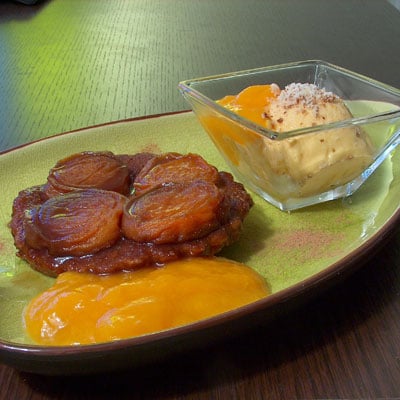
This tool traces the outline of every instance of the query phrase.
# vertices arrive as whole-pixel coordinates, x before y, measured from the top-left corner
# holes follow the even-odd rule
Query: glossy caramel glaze
[[[62,179],[69,182],[70,192],[49,196],[48,183],[22,190],[14,201],[10,227],[19,256],[27,261],[36,270],[52,276],[68,271],[102,274],[133,270],[144,266],[159,265],[186,257],[211,256],[238,239],[244,219],[253,203],[242,184],[235,182],[231,174],[217,170],[198,155],[170,153],[157,156],[147,153],[139,153],[135,155],[119,155],[85,152],[62,160],[56,165],[72,165],[71,174]],[[100,167],[110,167],[114,176],[115,165],[122,165],[121,171],[128,170],[130,196],[115,191],[99,189],[104,181],[104,174],[98,174],[95,165],[100,158]],[[85,182],[90,181],[91,188],[82,187],[78,171],[80,162],[83,168],[89,164],[90,173]],[[57,169],[55,166],[50,172],[50,182]],[[141,189],[139,194],[135,188],[136,182]]]

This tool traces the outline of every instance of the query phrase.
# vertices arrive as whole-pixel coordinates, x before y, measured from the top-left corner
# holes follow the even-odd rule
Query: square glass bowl
[[[288,211],[347,196],[355,192],[360,186],[395,148],[400,141],[400,90],[326,62],[310,60],[182,81],[179,85],[179,89],[238,180],[281,210]],[[236,95],[249,86],[271,84],[276,83],[282,89],[290,83],[311,83],[341,97],[353,116],[341,121],[278,133],[249,120],[216,102],[227,95]],[[361,138],[369,144],[370,152],[365,155],[353,138]]]

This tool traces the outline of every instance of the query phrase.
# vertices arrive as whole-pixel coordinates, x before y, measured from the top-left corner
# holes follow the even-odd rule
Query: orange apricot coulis
[[[162,267],[149,267],[132,272],[101,276],[90,274],[67,272],[60,275],[53,286],[33,299],[27,307],[24,317],[28,334],[36,343],[44,345],[66,345],[99,343],[138,336],[152,333],[195,322],[236,308],[260,299],[268,295],[267,285],[264,279],[249,267],[223,258],[191,258],[170,263]]]
[[[241,116],[267,129],[271,129],[271,123],[270,119],[266,117],[265,113],[269,105],[279,94],[279,88],[275,85],[259,85],[249,86],[236,95],[228,95],[216,101],[220,105]],[[206,113],[201,118],[203,124],[210,136],[217,146],[223,149],[225,154],[234,165],[238,165],[240,161],[239,156],[238,147],[247,147],[250,145],[255,145],[263,139],[255,131],[246,128],[218,115],[210,115]]]
[[[279,89],[276,86],[276,90],[272,85],[254,85],[246,88],[236,95],[228,95],[216,102],[230,110],[266,128],[270,128],[269,123],[271,122],[264,115],[266,108],[272,100],[276,98],[279,93]]]

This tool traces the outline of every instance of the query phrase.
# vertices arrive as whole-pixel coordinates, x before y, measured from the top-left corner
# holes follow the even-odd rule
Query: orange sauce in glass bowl
[[[170,263],[162,267],[144,268],[135,272],[121,273],[106,276],[69,272],[60,275],[53,286],[33,299],[27,307],[24,316],[27,332],[33,341],[42,345],[70,345],[98,343],[133,337],[156,332],[191,323],[237,308],[263,298],[269,294],[265,280],[250,267],[222,258],[211,258],[191,258]]]
[[[217,103],[234,112],[266,128],[271,128],[270,121],[265,115],[267,107],[272,100],[276,98],[279,93],[279,87],[267,84],[265,85],[256,85],[250,86],[244,89],[237,95],[228,95],[217,101]]]
[[[223,116],[204,108],[198,110],[198,115],[202,124],[217,147],[224,150],[222,151],[232,164],[238,166],[241,160],[240,154],[253,146],[257,148],[262,148],[264,141],[263,137],[254,131],[239,124]],[[267,129],[271,129],[271,121],[265,114],[269,105],[279,94],[279,88],[275,85],[259,85],[249,86],[236,95],[228,95],[215,101],[220,105],[233,112]]]

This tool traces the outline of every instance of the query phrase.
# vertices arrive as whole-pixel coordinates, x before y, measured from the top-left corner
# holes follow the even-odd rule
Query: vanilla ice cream
[[[269,109],[266,117],[272,121],[272,129],[278,132],[285,132],[297,129],[321,125],[353,118],[342,100],[336,95],[312,84],[292,83],[282,90],[279,95],[270,102]]]
[[[328,196],[325,194],[354,180],[373,162],[374,149],[368,134],[358,125],[346,124],[342,127],[329,128],[329,124],[352,119],[352,114],[343,100],[335,94],[310,83],[292,83],[281,89],[275,84],[249,86],[236,95],[228,95],[216,102],[266,130],[276,132],[276,138],[272,138],[242,124],[219,115],[210,115],[209,110],[205,110],[204,116],[200,115],[200,119],[212,139],[233,169],[251,187],[263,196],[281,207],[290,203],[293,210],[297,204],[313,203],[313,196]],[[317,127],[314,131],[298,134],[291,132],[296,130]]]
[[[326,191],[348,182],[358,176],[372,161],[373,148],[368,135],[360,128],[355,126],[320,131],[278,141],[264,140],[263,155],[269,167],[277,176],[273,177],[275,184],[282,182],[282,190],[300,197],[306,197]],[[265,111],[265,118],[269,119],[273,130],[281,132],[327,124],[352,118],[352,115],[342,100],[336,95],[312,84],[291,83],[278,96],[270,102]],[[270,171],[266,170],[266,179],[271,179]]]

